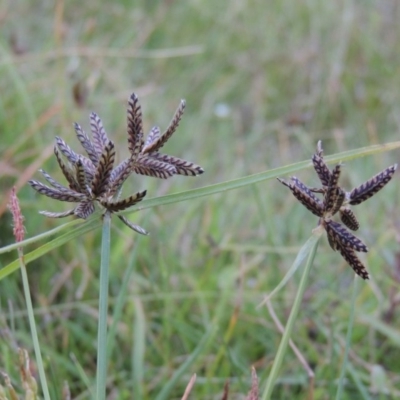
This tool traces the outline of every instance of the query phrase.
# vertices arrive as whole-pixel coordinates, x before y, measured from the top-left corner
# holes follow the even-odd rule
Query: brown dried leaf
[[[118,215],[118,218],[131,229],[135,231],[140,234],[144,235],[148,235],[149,233],[145,230],[139,226],[132,223],[124,217],[120,215]]]
[[[355,236],[350,232],[342,225],[334,221],[325,221],[325,227],[328,234],[333,240],[334,243],[337,244],[336,249],[340,246],[341,247],[350,248],[358,252],[368,252],[367,246],[363,243],[361,239],[360,239]]]
[[[96,196],[100,196],[107,191],[109,182],[115,159],[115,150],[113,142],[109,141],[105,147],[101,156],[100,157],[96,172],[93,179],[91,183],[91,187],[92,193]]]
[[[97,151],[87,134],[82,129],[79,124],[75,123],[74,126],[77,136],[77,137],[80,142],[82,146],[88,154],[89,158],[94,165],[97,165],[99,158]]]
[[[100,199],[99,201],[101,205],[111,212],[119,212],[124,210],[130,207],[139,202],[144,198],[146,194],[146,189],[145,191],[136,193],[136,194],[128,197],[128,198],[118,201],[108,201]]]
[[[39,193],[51,198],[61,201],[70,202],[79,202],[86,198],[84,194],[76,192],[72,190],[65,190],[61,191],[59,190],[53,189],[39,182],[34,180],[27,181],[31,186],[34,189]]]
[[[71,400],[71,395],[68,383],[66,380],[63,385],[62,396],[62,400]]]
[[[357,187],[352,190],[349,196],[350,201],[348,202],[352,205],[356,205],[361,203],[374,195],[379,191],[391,180],[393,175],[397,168],[397,164],[395,164],[387,168],[383,171],[379,173],[364,183]]]
[[[163,154],[157,153],[152,153],[148,155],[150,157],[174,166],[176,169],[176,174],[190,176],[196,176],[201,174],[205,171],[201,167],[188,161],[175,157]]]
[[[130,98],[128,103],[127,116],[128,145],[129,150],[133,159],[136,159],[139,155],[143,148],[144,142],[143,135],[142,115],[141,108],[139,103],[138,98],[134,92]]]
[[[180,104],[175,113],[167,129],[163,134],[163,135],[154,141],[146,148],[146,151],[143,150],[143,154],[155,152],[159,150],[169,139],[176,130],[183,115],[186,104],[184,100],[181,100]]]
[[[146,155],[147,156],[141,156],[138,158],[133,166],[133,170],[137,173],[143,175],[155,177],[163,179],[166,179],[172,176],[176,173],[176,168],[172,165],[158,160]]]
[[[342,256],[346,261],[353,269],[356,273],[358,275],[365,280],[369,279],[369,275],[366,269],[359,259],[358,258],[355,253],[351,248],[345,247],[339,247],[338,249],[340,252]]]
[[[186,388],[181,400],[188,400],[190,394],[196,380],[196,374],[193,374]]]
[[[228,400],[229,394],[229,381],[226,381],[224,386],[223,395],[221,399],[222,400]]]
[[[342,222],[350,229],[355,231],[359,229],[359,223],[355,215],[351,209],[346,207],[347,208],[341,208],[340,211],[340,217]]]
[[[103,152],[105,146],[108,144],[109,140],[108,138],[102,122],[100,118],[96,113],[92,112],[90,115],[90,122],[91,130],[93,138],[93,145],[96,151],[98,158],[100,157]]]
[[[89,93],[89,89],[85,81],[81,80],[79,80],[73,85],[72,90],[72,95],[74,100],[77,105],[77,106],[82,108],[85,106],[87,98]]]

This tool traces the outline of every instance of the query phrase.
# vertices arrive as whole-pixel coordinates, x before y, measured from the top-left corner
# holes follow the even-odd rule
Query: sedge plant
[[[308,242],[301,248],[293,266],[284,280],[285,284],[303,260],[308,256],[307,260],[289,317],[265,388],[262,396],[262,400],[270,399],[285,354],[290,340],[306,286],[310,270],[314,261],[319,241],[323,231],[326,232],[329,244],[332,249],[339,252],[347,263],[351,266],[356,274],[365,280],[369,280],[369,275],[361,260],[357,257],[356,252],[367,252],[368,248],[363,241],[350,232],[346,227],[354,231],[358,230],[360,225],[351,207],[359,204],[372,197],[390,182],[397,168],[397,164],[388,167],[365,182],[348,192],[338,185],[342,167],[341,161],[330,170],[324,159],[322,145],[319,140],[316,152],[312,157],[312,163],[321,183],[321,187],[315,188],[308,187],[296,177],[292,176],[289,182],[278,178],[279,182],[288,187],[296,199],[315,215],[319,218],[317,226]],[[338,400],[342,397],[344,374],[347,364],[347,358],[349,350],[354,319],[354,310],[357,288],[356,283],[353,291],[352,306],[346,341],[345,355],[336,398]],[[333,219],[338,214],[343,225]],[[319,198],[317,194],[321,194],[323,198]]]
[[[95,212],[96,207],[100,208],[103,218],[101,251],[97,355],[96,392],[96,400],[105,400],[106,392],[107,362],[107,323],[108,301],[108,276],[110,265],[110,237],[111,215],[122,211],[140,202],[146,196],[146,191],[139,192],[121,200],[120,196],[123,184],[128,178],[133,173],[164,179],[177,175],[195,176],[203,173],[203,169],[199,166],[183,159],[158,152],[177,129],[185,108],[185,101],[181,101],[179,106],[167,129],[162,134],[159,127],[153,126],[145,141],[141,108],[137,95],[132,94],[129,100],[127,114],[127,126],[129,157],[115,166],[116,151],[114,143],[108,138],[101,119],[94,112],[90,116],[91,138],[77,123],[75,126],[76,135],[87,155],[78,154],[60,138],[56,137],[54,153],[60,168],[69,186],[65,186],[54,180],[44,169],[40,171],[50,186],[35,180],[29,181],[30,186],[39,193],[56,200],[77,204],[71,209],[64,212],[40,211],[43,215],[53,218],[61,218],[71,216],[85,219]],[[141,235],[149,234],[141,227],[132,223],[122,215],[118,215],[119,219],[130,228]]]

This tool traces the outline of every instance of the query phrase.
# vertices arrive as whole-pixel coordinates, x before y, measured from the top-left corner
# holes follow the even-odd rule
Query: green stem
[[[299,286],[286,326],[285,331],[282,337],[267,383],[262,396],[262,400],[269,400],[273,390],[282,362],[287,350],[289,341],[292,334],[295,321],[297,317],[307,283],[310,270],[313,263],[318,245],[322,232],[321,227],[314,230],[313,235],[310,240],[311,240],[309,254],[307,261]]]
[[[35,321],[33,307],[31,297],[27,272],[23,254],[22,249],[18,249],[21,271],[24,293],[29,321],[34,350],[38,368],[40,381],[42,388],[43,393],[45,400],[50,400],[50,396],[44,369],[43,361],[41,355],[37,331]]]
[[[96,400],[105,400],[106,396],[107,359],[107,326],[108,304],[109,263],[110,259],[110,235],[111,217],[110,213],[106,212],[103,218],[102,239],[101,255],[100,276],[99,305],[98,341],[97,342],[97,365],[96,388]]]
[[[350,315],[348,323],[346,338],[345,351],[343,359],[343,362],[340,374],[337,391],[335,399],[340,400],[342,397],[346,371],[347,370],[348,356],[351,344],[352,330],[353,330],[355,311],[355,306],[358,290],[358,284],[359,280],[357,275],[355,273],[353,288],[351,303]]]

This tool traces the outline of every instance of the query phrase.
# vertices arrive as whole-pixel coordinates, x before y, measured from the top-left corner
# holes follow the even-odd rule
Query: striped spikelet
[[[381,190],[388,182],[392,179],[393,175],[397,168],[397,164],[394,164],[376,175],[364,183],[359,186],[355,188],[350,192],[349,199],[349,203],[352,205],[357,205],[363,202],[371,197]]]
[[[359,229],[359,223],[355,215],[351,209],[347,207],[342,207],[340,210],[340,218],[343,223],[350,229],[355,231]]]
[[[310,191],[306,187],[302,182],[295,177],[292,177],[292,182],[287,182],[279,178],[278,177],[278,181],[289,188],[298,201],[299,201],[310,211],[315,215],[319,217],[322,217],[324,211],[322,202]]]
[[[364,279],[369,279],[368,273],[363,265],[354,252],[367,252],[368,248],[361,240],[348,231],[345,227],[355,231],[359,229],[359,223],[355,215],[349,206],[359,204],[371,197],[384,187],[392,178],[397,168],[397,164],[387,168],[373,177],[369,180],[348,193],[339,186],[339,180],[341,173],[341,164],[337,165],[330,171],[323,158],[323,151],[321,142],[319,140],[316,152],[312,157],[312,162],[322,186],[318,188],[309,188],[296,177],[291,177],[291,183],[278,178],[279,181],[290,189],[292,193],[307,209],[320,218],[319,223],[325,228],[329,244],[334,251],[339,251],[348,264],[353,268],[356,273]],[[332,217],[338,213],[342,222],[345,226],[332,220]],[[321,194],[324,200],[320,200],[314,193]]]

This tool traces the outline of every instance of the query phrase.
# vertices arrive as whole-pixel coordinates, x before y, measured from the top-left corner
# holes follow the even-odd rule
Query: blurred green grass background
[[[187,100],[187,109],[178,130],[166,146],[166,152],[196,162],[206,170],[204,175],[192,179],[179,177],[166,181],[145,177],[130,178],[125,193],[147,189],[149,198],[223,181],[309,158],[321,138],[326,154],[397,140],[400,120],[400,4],[396,1],[223,1],[196,0],[184,1],[54,2],[19,0],[0,4],[0,189],[0,247],[13,242],[10,216],[5,210],[9,189],[16,183],[24,213],[28,238],[63,223],[39,216],[37,210],[61,211],[65,205],[38,196],[25,184],[41,167],[62,180],[52,155],[54,136],[60,136],[78,151],[79,147],[72,125],[76,121],[89,131],[89,113],[96,110],[123,158],[126,154],[126,104],[131,92],[139,94],[147,132],[155,123],[165,129],[181,97]],[[118,295],[128,263],[135,263],[122,318],[117,327],[117,344],[111,355],[108,380],[110,399],[155,398],[178,368],[188,359],[211,324],[219,328],[206,348],[179,380],[168,398],[179,398],[192,373],[199,374],[193,393],[195,398],[220,398],[225,380],[230,379],[232,393],[246,393],[250,384],[250,365],[256,366],[262,388],[281,337],[266,308],[256,307],[284,276],[317,220],[276,182],[269,182],[188,202],[149,209],[129,216],[152,234],[140,239],[117,220],[113,221],[110,287],[111,302]],[[390,399],[400,397],[400,330],[399,301],[400,263],[399,179],[396,174],[393,182],[375,197],[355,210],[362,226],[359,233],[371,250],[363,260],[373,279],[361,283],[345,399]],[[89,399],[85,378],[92,382],[95,371],[99,250],[100,232],[92,232],[28,265],[39,331],[54,399],[60,396],[63,381],[68,379],[74,398]],[[353,271],[322,241],[298,324],[295,342],[316,373],[314,399],[333,399],[342,359]],[[0,369],[14,375],[17,344],[32,350],[19,273],[0,282],[1,320]],[[288,353],[275,394],[277,399],[307,399],[308,376],[293,353]],[[349,189],[398,160],[398,151],[346,163],[341,182]],[[272,302],[282,322],[288,316],[298,281],[295,277]],[[301,179],[312,186],[318,183],[310,170],[301,172]],[[2,266],[13,259],[15,254],[1,257]]]

